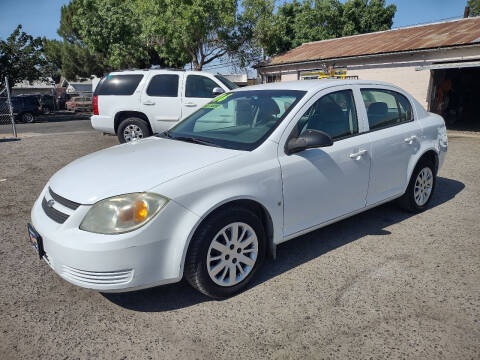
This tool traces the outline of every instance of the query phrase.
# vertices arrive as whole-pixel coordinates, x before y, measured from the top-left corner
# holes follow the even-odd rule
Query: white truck
[[[121,143],[128,142],[134,139],[144,138],[156,133],[168,130],[180,120],[185,118],[220,94],[233,89],[239,87],[221,75],[216,75],[205,72],[157,69],[133,70],[113,72],[104,77],[96,87],[92,101],[93,105],[92,127],[105,133],[116,134]]]

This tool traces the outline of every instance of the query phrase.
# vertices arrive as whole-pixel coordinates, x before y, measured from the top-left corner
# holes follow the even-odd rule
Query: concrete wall
[[[428,109],[430,74],[429,70],[416,71],[417,68],[439,62],[469,61],[480,59],[480,44],[465,47],[455,47],[442,49],[424,50],[400,54],[385,54],[361,56],[348,59],[335,59],[323,61],[315,61],[293,64],[285,64],[263,67],[256,69],[265,82],[266,75],[281,75],[281,81],[297,80],[300,71],[320,70],[323,65],[341,68],[347,68],[347,75],[357,75],[360,80],[375,80],[393,83],[409,92],[424,106]]]
[[[409,93],[414,97],[426,108],[428,108],[427,100],[430,77],[430,71],[416,71],[414,67],[391,67],[387,68],[356,69],[348,71],[348,75],[358,76],[359,80],[373,80],[389,82],[403,89]]]

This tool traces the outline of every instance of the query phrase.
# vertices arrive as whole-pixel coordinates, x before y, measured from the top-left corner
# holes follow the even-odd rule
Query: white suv
[[[100,81],[95,90],[93,100],[93,115],[91,121],[93,128],[106,133],[116,134],[121,143],[150,136],[154,133],[162,132],[169,129],[178,122],[206,104],[213,98],[222,93],[234,89],[238,86],[222,76],[203,72],[194,71],[156,70],[130,70],[110,73]]]

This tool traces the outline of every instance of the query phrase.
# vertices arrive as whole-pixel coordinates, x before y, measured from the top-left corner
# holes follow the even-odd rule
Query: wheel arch
[[[408,176],[406,185],[405,190],[410,182],[413,172],[416,167],[422,160],[427,159],[435,164],[434,165],[434,171],[435,175],[437,174],[439,167],[439,156],[438,151],[434,148],[427,148],[429,149],[425,149],[417,158],[416,161],[412,162],[408,171]]]
[[[270,213],[265,206],[258,201],[258,200],[247,197],[239,197],[226,200],[213,206],[201,216],[190,232],[184,248],[181,263],[181,274],[183,274],[186,256],[191,243],[191,241],[195,233],[203,222],[209,217],[221,210],[233,206],[240,206],[253,211],[258,215],[264,227],[267,238],[267,255],[276,258],[276,245],[274,242],[274,224]]]
[[[114,131],[117,135],[117,131],[120,124],[123,120],[132,117],[136,117],[141,119],[145,121],[149,128],[153,134],[153,130],[150,122],[148,118],[144,113],[137,111],[120,111],[115,114],[114,121]]]

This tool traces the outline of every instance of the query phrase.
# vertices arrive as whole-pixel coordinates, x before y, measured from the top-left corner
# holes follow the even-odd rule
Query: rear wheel
[[[266,238],[262,223],[256,214],[249,210],[241,207],[233,207],[220,210],[207,218],[199,227],[192,239],[185,262],[185,278],[193,287],[210,297],[219,299],[228,297],[243,290],[250,282],[264,261],[266,249]]]
[[[22,114],[22,121],[26,123],[33,123],[35,120],[35,118],[33,114],[28,112],[29,113],[26,113]]]
[[[129,142],[133,140],[138,140],[152,135],[150,128],[144,120],[139,118],[132,117],[126,119],[121,122],[118,128],[117,132],[117,136],[121,144],[122,143]]]
[[[405,209],[411,212],[420,212],[425,210],[432,197],[435,187],[436,182],[435,165],[429,160],[424,159],[420,161],[415,168],[406,191],[404,195],[399,200],[400,205]]]

